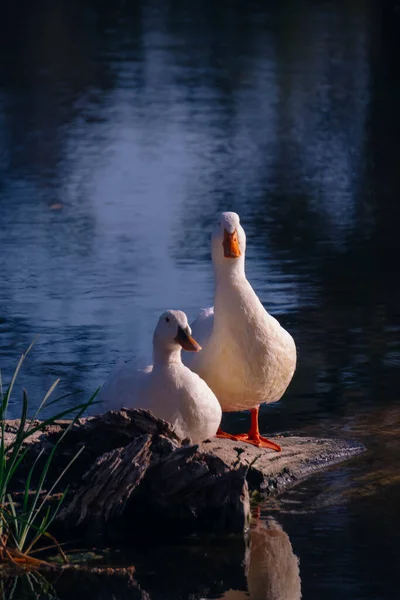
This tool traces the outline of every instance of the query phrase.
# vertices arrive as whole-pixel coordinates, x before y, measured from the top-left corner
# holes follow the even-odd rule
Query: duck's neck
[[[216,287],[221,286],[229,287],[232,286],[237,286],[246,281],[244,255],[236,259],[224,258],[222,262],[214,263],[214,272]]]
[[[158,341],[154,339],[153,346],[153,366],[156,367],[169,366],[167,365],[181,363],[181,346],[170,346],[156,342]]]
[[[228,263],[223,263],[215,266],[215,283],[214,310],[216,317],[214,324],[215,330],[225,326],[227,322],[231,323],[241,316],[244,306],[252,307],[255,301],[258,304],[256,295],[245,275],[244,262],[244,256],[237,260],[226,259]]]

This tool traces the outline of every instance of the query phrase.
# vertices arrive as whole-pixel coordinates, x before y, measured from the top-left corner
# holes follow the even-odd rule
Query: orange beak
[[[230,235],[225,228],[224,233],[224,238],[223,242],[224,254],[225,258],[237,258],[242,255],[239,246],[238,236],[236,230]]]
[[[179,326],[178,327],[178,333],[174,340],[181,345],[184,350],[193,352],[197,352],[201,350],[201,347],[189,333]]]

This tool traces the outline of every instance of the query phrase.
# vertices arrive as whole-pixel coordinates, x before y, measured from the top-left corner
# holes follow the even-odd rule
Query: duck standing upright
[[[181,362],[181,349],[191,352],[198,352],[202,347],[192,338],[186,315],[181,311],[168,310],[161,315],[155,330],[153,340],[153,354],[154,364],[139,369],[136,363],[125,363],[111,373],[108,381],[103,385],[98,398],[105,410],[118,409],[123,407],[148,409],[156,416],[170,422],[174,430],[181,438],[190,437],[193,443],[198,443],[215,435],[221,420],[222,412],[216,396],[204,381]]]
[[[193,334],[203,347],[202,353],[185,358],[186,364],[206,381],[219,400],[223,411],[230,412],[251,409],[251,427],[247,434],[230,435],[218,429],[218,436],[247,442],[257,446],[280,451],[280,446],[260,435],[258,421],[260,403],[271,403],[280,399],[292,379],[296,365],[296,348],[293,338],[264,308],[246,277],[245,264],[246,235],[235,212],[223,212],[212,234],[212,256],[215,278],[214,308],[203,310],[192,326]]]

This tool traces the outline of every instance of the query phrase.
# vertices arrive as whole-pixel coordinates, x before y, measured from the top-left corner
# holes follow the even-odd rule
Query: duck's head
[[[171,351],[182,348],[187,351],[198,352],[202,347],[197,343],[191,335],[191,330],[189,326],[186,314],[184,312],[176,310],[168,310],[161,315],[154,333],[154,345],[160,346]]]
[[[246,235],[240,223],[240,219],[238,214],[234,212],[222,212],[219,216],[212,234],[212,257],[214,265],[224,265],[228,268],[232,267],[237,263],[243,264],[246,246]]]

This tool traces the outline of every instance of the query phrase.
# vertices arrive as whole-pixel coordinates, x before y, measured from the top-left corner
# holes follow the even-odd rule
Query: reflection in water
[[[299,561],[293,550],[289,537],[275,519],[270,517],[263,521],[256,521],[251,528],[250,541],[250,549],[248,555],[247,575],[248,593],[234,590],[227,591],[221,598],[225,600],[243,600],[247,598],[251,600],[299,600],[301,596],[301,583],[299,569]]]
[[[69,569],[57,574],[34,572],[11,576],[0,580],[2,600],[83,600],[90,598],[97,600],[113,600],[117,598],[121,600],[150,600],[148,595],[140,589],[130,569],[122,570],[113,570],[101,572]]]
[[[111,565],[121,563],[122,556],[117,554],[108,558],[111,569],[102,573],[97,572],[68,570],[53,574],[13,577],[3,582],[4,600],[11,600],[12,589],[17,598],[39,597],[43,600],[58,598],[62,600],[83,600],[88,597],[100,600],[137,600],[186,600],[220,598],[227,600],[301,600],[301,585],[298,559],[294,552],[289,538],[274,518],[268,517],[265,521],[253,520],[248,541],[233,540],[219,547],[213,542],[209,547],[197,545],[178,548],[171,547],[168,551],[159,544],[153,550],[145,545],[135,549],[137,563],[133,554],[122,558],[128,564],[136,563],[136,569],[124,571],[113,569]],[[156,569],[158,577],[153,577]]]
[[[386,406],[369,412],[359,413],[349,410],[345,415],[341,415],[337,422],[332,422],[325,434],[332,435],[341,428],[342,436],[363,440],[367,445],[367,452],[355,460],[345,464],[339,469],[333,468],[321,474],[312,481],[307,482],[291,490],[275,501],[279,510],[291,513],[319,510],[323,507],[338,506],[364,498],[373,498],[385,491],[396,496],[400,492],[400,408],[397,402],[394,406]],[[397,510],[393,501],[386,508],[385,519],[390,520],[392,512]],[[319,432],[315,426],[304,427],[304,434],[313,435]],[[304,497],[304,489],[308,490],[307,497]],[[399,492],[395,492],[398,486]]]

